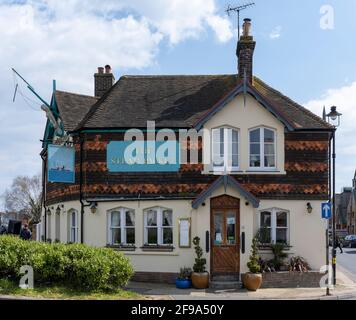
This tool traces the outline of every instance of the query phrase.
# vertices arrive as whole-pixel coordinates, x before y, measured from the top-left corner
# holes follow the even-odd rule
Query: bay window
[[[276,135],[275,130],[261,127],[262,128],[258,128],[249,130],[249,164],[250,168],[255,169],[276,169]]]
[[[259,213],[259,239],[262,244],[271,244],[276,243],[289,244],[289,215],[288,211],[275,208],[271,209],[265,210]]]
[[[110,211],[108,217],[109,226],[108,239],[108,243],[111,245],[135,245],[135,215],[134,210],[129,209],[125,208],[120,208]]]
[[[172,210],[159,207],[144,210],[144,245],[173,245],[173,215]]]
[[[230,171],[238,169],[239,165],[239,132],[237,129],[227,128],[220,128],[212,129],[212,159],[214,171]]]

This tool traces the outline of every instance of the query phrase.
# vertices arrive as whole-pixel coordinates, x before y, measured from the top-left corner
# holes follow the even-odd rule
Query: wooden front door
[[[239,203],[239,199],[225,195],[211,199],[211,274],[238,274],[240,270],[240,253],[239,249],[240,245],[239,241],[240,225]]]

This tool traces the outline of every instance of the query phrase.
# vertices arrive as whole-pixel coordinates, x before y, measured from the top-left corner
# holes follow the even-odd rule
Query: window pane
[[[258,143],[251,143],[250,146],[250,154],[253,155],[259,155],[260,153],[260,144]]]
[[[120,212],[112,212],[111,215],[111,225],[112,227],[116,227],[120,226]]]
[[[278,212],[276,213],[277,227],[287,227],[287,213],[285,212]]]
[[[236,243],[236,239],[235,232],[236,231],[235,224],[235,214],[233,213],[228,213],[226,219],[227,244],[234,244]]]
[[[163,228],[163,244],[173,244],[173,229],[171,228]]]
[[[146,212],[147,226],[157,226],[157,212],[154,210],[149,210]]]
[[[155,244],[159,243],[157,241],[157,228],[147,228],[147,238],[148,244]]]
[[[212,130],[213,140],[213,151],[212,149],[213,155],[213,165],[216,166],[222,166],[224,163],[224,128],[219,128],[221,129],[214,129]]]
[[[274,142],[274,131],[268,129],[264,129],[264,142]]]
[[[275,157],[273,156],[265,156],[264,159],[265,163],[265,167],[275,167]]]
[[[219,245],[223,242],[223,214],[221,213],[215,213],[214,216],[214,244]]]
[[[71,242],[76,242],[76,232],[75,228],[71,228],[71,238],[70,236]]]
[[[265,227],[261,227],[259,231],[259,241],[263,244],[268,244],[272,242],[271,231],[273,229]]]
[[[164,210],[163,213],[163,217],[162,221],[163,219],[162,225],[165,226],[172,226],[172,211],[170,210]]]
[[[271,227],[271,213],[269,212],[262,212],[261,215],[261,222],[260,227],[262,228],[267,227]]]
[[[276,243],[282,243],[286,244],[287,242],[287,229],[285,228],[277,228],[276,231]]]
[[[250,132],[250,142],[260,142],[260,129],[256,129],[251,131]]]
[[[76,226],[76,213],[74,212],[72,212],[71,217],[71,224],[73,227]]]
[[[238,132],[237,130],[233,130],[232,128],[232,143],[238,143]]]
[[[126,228],[126,243],[129,244],[135,244],[135,229],[133,228]]]
[[[125,214],[126,214],[126,226],[133,226],[135,225],[135,221],[134,212],[130,210],[127,210]]]
[[[115,245],[116,245],[121,243],[121,229],[119,228],[115,228],[111,229],[112,231],[112,244]]]
[[[274,155],[274,153],[275,155],[274,144],[267,144],[269,143],[265,144],[264,149],[265,156],[266,155]]]
[[[259,164],[261,164],[260,160],[260,156],[251,155],[250,158],[250,167],[258,167],[262,166]]]

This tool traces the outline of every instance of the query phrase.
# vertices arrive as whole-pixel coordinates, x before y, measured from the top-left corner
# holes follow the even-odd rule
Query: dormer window
[[[212,156],[213,170],[221,172],[228,171],[236,171],[239,167],[239,132],[237,129],[222,127],[218,128],[212,129]]]
[[[262,127],[249,130],[249,147],[250,151],[249,162],[250,169],[272,170],[276,168],[276,134],[275,130],[267,128]]]

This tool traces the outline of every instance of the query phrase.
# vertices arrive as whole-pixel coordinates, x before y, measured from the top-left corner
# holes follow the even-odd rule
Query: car
[[[348,235],[348,237],[347,235],[343,241],[343,246],[346,247],[355,248],[356,246],[356,235]]]

